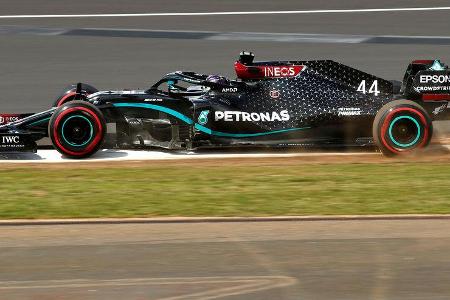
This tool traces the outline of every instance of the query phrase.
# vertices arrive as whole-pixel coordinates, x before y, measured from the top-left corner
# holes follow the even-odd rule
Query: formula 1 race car
[[[169,149],[195,149],[203,147],[244,146],[271,146],[275,147],[298,146],[376,146],[385,154],[389,156],[406,153],[428,145],[433,133],[432,120],[448,118],[447,106],[450,100],[450,70],[438,60],[415,60],[408,66],[402,83],[383,79],[330,60],[253,62],[255,56],[250,52],[242,52],[239,59],[235,62],[236,80],[230,80],[222,76],[180,71],[169,73],[147,90],[100,91],[89,85],[80,83],[69,87],[56,101],[50,110],[30,115],[0,115],[0,152],[36,151],[38,140],[49,136],[54,147],[65,156],[72,158],[82,158],[90,156],[102,147],[109,148],[140,148],[159,147]]]

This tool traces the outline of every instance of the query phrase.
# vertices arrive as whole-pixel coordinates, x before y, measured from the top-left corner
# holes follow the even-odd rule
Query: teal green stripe
[[[246,137],[255,137],[268,135],[280,133],[283,133],[308,129],[311,127],[285,129],[272,131],[259,133],[242,134],[232,133],[228,133],[217,131],[212,130],[199,124],[195,124],[195,128],[198,130],[208,134],[223,137],[245,138]]]
[[[34,122],[29,124],[28,126],[33,126],[41,124],[49,121],[50,119],[50,117],[37,121]]]
[[[183,121],[188,124],[192,124],[194,123],[191,119],[180,113],[172,109],[165,107],[157,105],[142,103],[114,103],[113,105],[116,107],[129,107],[144,108],[151,109],[163,112],[173,116]]]
[[[131,107],[144,108],[151,109],[163,112],[173,116],[181,120],[190,125],[194,124],[194,128],[200,131],[208,134],[223,137],[232,137],[236,138],[255,137],[268,135],[303,130],[311,128],[309,127],[297,128],[293,128],[271,131],[259,133],[247,133],[249,134],[241,133],[227,133],[213,130],[209,128],[203,126],[197,123],[194,123],[192,119],[172,109],[165,107],[157,105],[142,103],[114,103],[113,106],[118,107]]]

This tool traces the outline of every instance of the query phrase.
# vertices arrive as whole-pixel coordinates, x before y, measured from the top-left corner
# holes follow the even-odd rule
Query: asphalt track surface
[[[0,228],[0,299],[216,299],[437,299],[447,299],[450,294],[449,221],[409,221],[331,222],[281,222],[258,224],[198,224],[7,227]],[[450,46],[435,38],[427,41],[424,37],[450,37],[449,10],[433,11],[372,12],[266,15],[119,17],[97,18],[54,18],[0,19],[0,111],[4,113],[33,112],[47,109],[61,89],[68,84],[81,81],[89,83],[100,89],[146,88],[166,73],[179,69],[208,73],[218,73],[234,77],[232,64],[242,49],[253,50],[260,60],[329,58],[388,79],[401,79],[408,63],[413,59],[438,58],[450,63]],[[448,6],[448,1],[420,0],[388,1],[349,0],[223,1],[193,0],[164,1],[36,0],[2,0],[0,15],[47,14],[78,14],[306,10],[331,9],[356,9]],[[223,40],[186,37],[185,31],[202,32],[237,33],[237,37]],[[276,41],[279,34],[314,34],[329,40]],[[341,42],[346,38],[358,36],[378,37],[389,35],[397,38],[374,43],[362,42]],[[78,34],[51,35],[41,33],[44,29],[78,31]],[[266,41],[251,40],[244,32],[271,34]],[[110,32],[94,35],[79,34],[90,28],[108,28]],[[126,28],[154,32],[132,37],[126,34]],[[168,30],[175,33],[157,37],[154,31]],[[405,42],[397,37],[422,37]]]
[[[65,85],[80,81],[90,83],[100,89],[146,88],[168,72],[181,69],[207,73],[217,73],[234,77],[233,62],[242,49],[254,50],[259,60],[330,58],[388,79],[401,79],[409,60],[421,58],[439,58],[450,63],[450,45],[442,45],[437,41],[411,40],[406,44],[400,40],[366,43],[318,42],[313,40],[300,42],[278,42],[273,40],[274,33],[335,35],[394,36],[450,37],[448,22],[450,10],[438,11],[419,11],[316,14],[196,16],[77,18],[0,19],[0,111],[5,112],[33,112],[46,109]],[[448,1],[312,1],[209,1],[205,0],[183,1],[92,1],[11,0],[1,2],[0,15],[47,14],[67,14],[193,12],[268,11],[294,10],[435,7],[448,6]],[[131,35],[113,36],[124,29],[187,31],[211,31],[223,33],[238,32],[251,32],[268,33],[272,35],[267,41],[255,41],[239,33],[237,39],[223,40],[187,39],[175,34],[167,35],[163,38],[154,37],[135,37]],[[109,28],[114,32],[98,36],[86,35],[63,35],[13,34],[10,29],[24,28],[29,32],[34,28],[66,29]],[[331,37],[342,42],[343,37]]]
[[[389,220],[361,221],[307,221],[153,224],[2,226],[0,232],[0,294],[2,299],[14,300],[19,299],[216,299],[399,299],[447,299],[450,294],[450,223],[446,220]]]

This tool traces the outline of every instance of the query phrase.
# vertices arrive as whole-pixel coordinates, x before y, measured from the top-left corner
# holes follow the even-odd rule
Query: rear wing
[[[447,65],[446,65],[439,60],[416,60],[409,65],[405,73],[402,85],[402,91],[406,98],[413,100],[421,100],[425,102],[431,102],[450,101],[450,70]]]

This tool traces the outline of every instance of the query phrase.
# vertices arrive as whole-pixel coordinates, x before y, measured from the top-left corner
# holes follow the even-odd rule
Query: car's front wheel
[[[57,97],[53,104],[53,107],[59,107],[66,103],[70,101],[79,100],[84,100],[89,95],[98,92],[98,90],[94,87],[88,84],[82,83],[80,83],[81,90],[79,94],[77,94],[77,84],[73,84],[65,88],[61,94]]]
[[[49,135],[55,148],[66,157],[75,158],[85,158],[91,156],[99,150],[103,142],[106,132],[106,124],[103,116],[100,110],[90,103],[83,101],[71,101],[57,108],[49,122]]]
[[[432,121],[429,115],[419,104],[409,100],[395,100],[385,105],[380,109],[375,118],[373,124],[373,135],[375,143],[383,153],[388,156],[393,156],[411,152],[419,148],[422,148],[428,145],[431,139],[433,130],[432,125]]]

